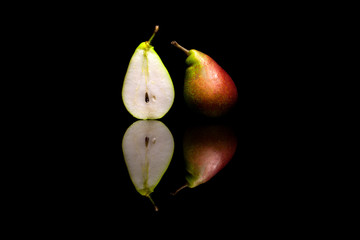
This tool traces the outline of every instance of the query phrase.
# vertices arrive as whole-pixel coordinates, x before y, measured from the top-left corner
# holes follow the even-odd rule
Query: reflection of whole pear
[[[173,137],[170,131],[162,122],[154,120],[144,121],[146,120],[139,120],[134,123],[128,128],[123,137],[122,146],[124,157],[129,173],[131,179],[136,189],[140,194],[149,198],[154,205],[156,210],[158,210],[150,196],[166,171],[171,161],[174,149],[174,142]]]
[[[195,128],[188,129],[185,133],[183,141],[183,146],[185,162],[185,166],[188,173],[186,177],[185,176],[187,183],[182,187],[178,191],[185,187],[193,188],[201,184],[206,182],[216,175],[232,158],[236,150],[237,142],[237,138],[230,128],[220,125],[216,125],[214,126],[202,126]]]

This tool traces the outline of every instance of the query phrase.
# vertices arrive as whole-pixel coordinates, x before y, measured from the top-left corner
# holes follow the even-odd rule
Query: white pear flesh
[[[162,122],[155,120],[139,120],[132,124],[125,132],[122,143],[123,154],[130,177],[137,191],[142,195],[149,196],[154,190],[160,181],[163,175],[166,171],[171,161],[174,150],[174,140],[172,135],[168,128]]]
[[[142,119],[158,119],[163,117],[170,109],[174,101],[175,94],[172,80],[167,70],[162,61],[151,45],[147,42],[143,42],[136,49],[130,61],[124,80],[122,92],[122,98],[126,108],[135,118]]]

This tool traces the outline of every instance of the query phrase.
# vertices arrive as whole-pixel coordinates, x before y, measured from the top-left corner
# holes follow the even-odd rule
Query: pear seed
[[[150,138],[146,136],[145,139],[145,146],[148,147],[149,139]]]

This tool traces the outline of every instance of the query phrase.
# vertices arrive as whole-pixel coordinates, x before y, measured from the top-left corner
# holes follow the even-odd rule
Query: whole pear
[[[176,191],[175,194],[180,190],[186,187],[193,188],[208,181],[212,178],[222,169],[226,166],[233,157],[237,146],[237,138],[231,128],[223,125],[206,125],[204,126],[192,127],[186,130],[183,139],[183,150],[185,162],[185,166],[187,173],[185,177],[186,181],[186,184]]]
[[[172,44],[185,52],[187,55],[186,64],[190,66],[186,69],[184,85],[184,95],[185,101],[189,107],[209,117],[218,117],[223,115],[229,111],[236,103],[238,95],[236,86],[229,74],[210,57],[204,53],[194,49],[190,50],[185,49],[174,40]]]

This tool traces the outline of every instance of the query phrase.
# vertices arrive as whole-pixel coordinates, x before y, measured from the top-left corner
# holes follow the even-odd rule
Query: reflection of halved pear
[[[166,171],[171,161],[174,150],[174,142],[172,134],[166,126],[162,122],[155,120],[139,120],[134,123],[128,128],[123,137],[122,146],[124,157],[129,173],[131,179],[136,189],[140,194],[149,198],[154,205],[156,210],[158,210],[150,196]]]

